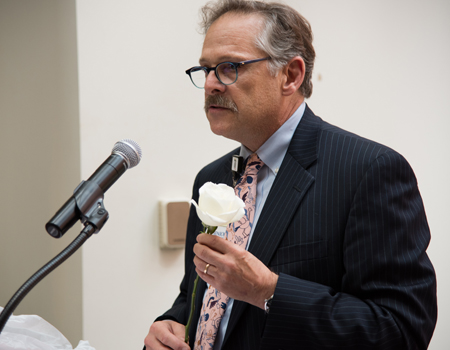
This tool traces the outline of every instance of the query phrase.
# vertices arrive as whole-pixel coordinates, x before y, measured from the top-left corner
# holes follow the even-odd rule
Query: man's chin
[[[210,129],[215,135],[222,136],[228,138],[230,138],[230,130],[222,123],[216,123],[210,120]]]

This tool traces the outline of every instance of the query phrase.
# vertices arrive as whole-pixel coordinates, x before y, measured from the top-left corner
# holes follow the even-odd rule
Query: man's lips
[[[211,105],[210,104],[209,109],[230,109],[228,108],[223,106],[217,105]]]

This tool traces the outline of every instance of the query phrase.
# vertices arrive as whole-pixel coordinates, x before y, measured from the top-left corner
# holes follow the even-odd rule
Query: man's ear
[[[304,79],[305,75],[305,64],[303,60],[300,56],[296,56],[290,60],[286,66],[282,70],[284,77],[283,81],[282,90],[283,95],[288,96],[293,94],[298,91]]]

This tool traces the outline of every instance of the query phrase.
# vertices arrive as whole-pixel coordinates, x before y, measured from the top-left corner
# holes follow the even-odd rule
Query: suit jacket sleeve
[[[262,337],[262,349],[316,349],[335,348],[358,349],[426,349],[436,323],[436,290],[434,270],[426,254],[426,250],[430,237],[425,213],[413,171],[404,158],[394,151],[388,151],[377,157],[364,174],[351,203],[341,243],[342,259],[342,275],[339,279],[340,286],[333,287],[281,273]]]

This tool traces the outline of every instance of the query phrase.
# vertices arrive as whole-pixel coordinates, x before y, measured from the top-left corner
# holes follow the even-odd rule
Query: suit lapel
[[[307,105],[305,112],[294,134],[291,142],[260,216],[248,250],[267,266],[275,252],[288,226],[302,199],[315,179],[306,169],[317,160],[317,148],[321,119],[315,116]],[[226,341],[248,304],[235,300],[224,340]]]

